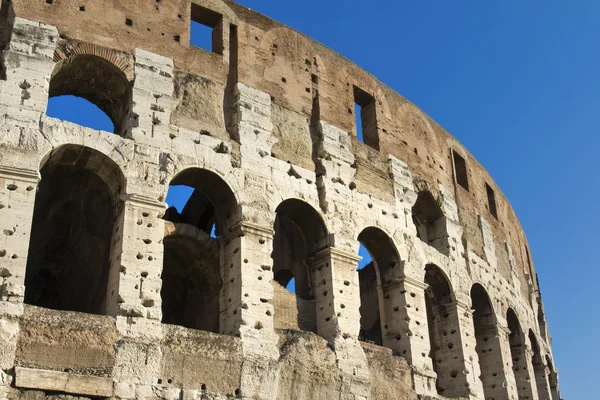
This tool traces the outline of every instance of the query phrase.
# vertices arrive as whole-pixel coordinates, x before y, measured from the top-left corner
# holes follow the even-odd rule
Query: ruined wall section
[[[506,316],[509,307],[515,311],[524,332],[540,342],[535,367],[540,379],[530,388],[536,399],[551,399],[545,372],[554,373],[545,323],[539,324],[535,280],[524,236],[511,208],[486,172],[458,142],[413,105],[340,56],[292,30],[229,1],[205,0],[192,2],[222,15],[220,55],[189,46],[190,3],[182,0],[131,3],[15,0],[3,3],[12,35],[2,54],[7,79],[0,82],[2,122],[0,133],[0,228],[4,235],[0,242],[1,302],[0,391],[15,396],[27,388],[50,391],[62,380],[101,382],[106,393],[62,389],[70,393],[120,398],[215,398],[274,399],[296,392],[299,399],[339,397],[363,400],[421,396],[484,399],[491,384],[498,390],[498,398],[515,399],[518,391],[511,371]],[[40,168],[65,149],[86,156],[70,160],[103,177],[103,162],[113,161],[124,175],[125,183],[114,192],[123,205],[113,232],[111,293],[105,317],[88,321],[106,334],[101,337],[101,363],[75,351],[62,355],[66,366],[37,358],[45,345],[68,348],[58,327],[67,313],[39,311],[23,304],[29,235]],[[234,193],[219,240],[221,275],[219,335],[162,324],[161,300],[165,197],[170,182],[188,170],[209,171]],[[83,43],[72,56],[94,56],[116,67],[131,86],[130,127],[121,137],[49,118],[45,114],[52,77],[65,65],[59,55],[65,44]],[[311,208],[323,224],[325,235],[312,238],[315,248],[307,264],[313,278],[317,334],[278,332],[277,295],[273,286],[273,235],[278,206],[293,199]],[[381,266],[378,289],[383,349],[359,343],[360,308],[358,236],[371,226],[382,230],[398,253],[395,263]],[[431,360],[426,308],[426,266],[436,265],[453,290],[448,316],[456,321],[446,339],[453,370],[435,371]],[[482,382],[485,372],[477,350],[470,290],[479,283],[491,297],[494,320],[495,379]],[[411,213],[421,192],[429,191],[443,216],[443,236],[429,242],[418,236]],[[354,113],[355,86],[375,100],[379,150],[357,140]],[[469,191],[457,181],[455,152],[465,159]],[[488,211],[485,181],[495,190],[498,221]],[[50,338],[28,335],[32,325],[46,323],[55,336]],[[303,371],[316,371],[323,386],[317,393]],[[528,356],[536,347],[531,339],[524,350]],[[222,366],[229,360],[236,366],[229,372]],[[87,331],[81,330],[81,343],[85,344]],[[441,391],[436,383],[451,382]],[[78,373],[66,371],[73,362]],[[87,370],[77,364],[91,362]]]
[[[531,297],[530,286],[537,291],[536,281],[527,262],[525,236],[511,237],[522,230],[510,205],[483,167],[447,133],[421,111],[366,72],[324,46],[287,27],[232,2],[211,0],[197,0],[193,2],[222,14],[224,18],[222,41],[223,55],[189,46],[189,23],[191,15],[188,0],[164,0],[160,2],[142,2],[128,7],[110,2],[77,2],[61,0],[50,4],[43,2],[13,1],[16,15],[56,26],[64,38],[74,38],[118,50],[129,52],[138,47],[172,58],[178,75],[176,95],[180,103],[172,115],[173,123],[184,128],[212,134],[219,138],[226,138],[226,119],[231,110],[226,100],[232,90],[230,68],[235,68],[240,82],[270,94],[273,101],[273,114],[278,123],[273,133],[279,140],[273,147],[273,155],[282,160],[310,169],[314,168],[310,151],[309,121],[312,115],[314,89],[319,91],[319,110],[320,118],[350,133],[356,158],[357,182],[345,182],[385,200],[390,201],[391,188],[384,178],[387,173],[385,166],[388,153],[408,163],[416,178],[425,180],[436,190],[438,183],[454,189],[450,148],[457,149],[466,157],[469,179],[475,185],[468,194],[456,187],[455,194],[465,217],[461,221],[469,248],[484,258],[483,243],[477,215],[492,219],[488,211],[484,182],[488,182],[495,190],[499,220],[491,222],[498,249],[504,249],[507,242],[517,256],[525,299]],[[381,151],[373,152],[368,147],[354,141],[356,131],[352,92],[353,85],[372,94],[378,105],[378,133]],[[230,25],[238,26],[238,65],[230,66]],[[500,271],[507,280],[510,274],[505,257],[501,257]],[[313,75],[318,76],[318,85],[314,86]],[[196,79],[186,74],[199,75]],[[188,90],[180,90],[184,84]]]

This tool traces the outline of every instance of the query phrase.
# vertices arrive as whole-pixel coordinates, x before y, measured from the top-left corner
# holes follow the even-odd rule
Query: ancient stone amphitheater
[[[413,104],[343,57],[286,26],[227,0],[3,0],[1,9],[0,154],[0,399],[286,399],[297,400],[368,399],[560,399],[540,293],[526,239],[514,211],[490,176],[460,143]],[[114,123],[114,133],[98,131],[46,116],[49,97],[75,95],[96,104]],[[164,203],[171,185],[193,186],[194,191],[181,213]],[[206,50],[189,44],[192,20],[212,32],[212,47]],[[367,248],[374,261],[357,271],[359,242]],[[295,293],[284,288],[294,277]]]

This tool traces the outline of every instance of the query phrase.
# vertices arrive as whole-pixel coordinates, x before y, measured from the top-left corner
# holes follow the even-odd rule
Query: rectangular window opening
[[[221,14],[196,4],[191,4],[191,11],[190,34],[190,44],[195,47],[201,48],[217,54],[223,54],[223,43],[222,39],[223,33],[223,19]]]
[[[354,110],[356,122],[356,134],[358,140],[377,150],[380,149],[379,144],[376,109],[376,102],[373,96],[358,87],[354,86],[354,99],[355,105]]]
[[[455,174],[456,182],[466,190],[469,191],[469,186],[467,172],[467,168],[465,159],[455,151],[453,149],[453,157],[455,170]]]
[[[498,220],[496,203],[494,190],[486,183],[486,189],[490,214]]]

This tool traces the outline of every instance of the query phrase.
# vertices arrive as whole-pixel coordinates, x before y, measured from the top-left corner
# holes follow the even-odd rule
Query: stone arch
[[[359,339],[369,341],[384,346],[384,340],[382,332],[382,326],[389,326],[387,319],[392,319],[393,315],[389,315],[384,311],[393,307],[395,294],[400,292],[398,282],[394,281],[394,277],[402,276],[402,267],[398,253],[394,244],[389,235],[379,228],[373,227],[366,227],[358,236],[358,241],[367,249],[373,261],[358,272],[359,276],[360,296],[361,300],[360,313],[361,321]]]
[[[425,301],[430,347],[429,357],[431,358],[434,371],[437,375],[436,386],[438,394],[448,397],[453,397],[465,395],[466,379],[460,332],[460,321],[458,313],[456,298],[449,279],[439,267],[433,264],[427,264],[425,268],[425,283],[427,287],[425,291]]]
[[[161,294],[162,300],[163,322],[217,333],[222,332],[223,304],[227,304],[231,288],[224,284],[222,273],[225,264],[230,264],[233,252],[227,251],[228,238],[238,222],[238,204],[234,193],[228,184],[216,173],[202,168],[188,168],[177,174],[171,181],[171,185],[184,185],[194,189],[193,193],[180,214],[174,207],[168,208],[164,218],[168,221],[165,225],[164,251]]]
[[[83,98],[97,106],[101,110],[110,118],[114,126],[114,133],[124,136],[128,133],[130,116],[132,105],[132,85],[128,75],[132,76],[127,66],[113,56],[97,49],[99,48],[86,46],[83,50],[77,51],[59,51],[54,55],[58,61],[51,75],[49,90],[49,99],[56,96],[71,95]]]
[[[274,228],[274,236],[272,256],[273,262],[273,271],[276,287],[274,298],[275,310],[275,328],[293,328],[317,333],[315,292],[316,288],[312,272],[312,261],[317,253],[328,246],[328,231],[319,213],[309,204],[297,199],[286,199],[277,207]],[[277,288],[282,282],[282,277],[291,275],[295,278],[295,296],[291,297]]]
[[[546,362],[548,370],[548,381],[550,388],[551,400],[560,400],[560,394],[558,388],[558,375],[554,367],[554,365],[549,355],[547,353],[546,358]]]
[[[411,211],[412,215],[412,219],[417,231],[417,237],[426,244],[435,248],[444,254],[449,255],[449,237],[447,229],[447,221],[440,204],[441,199],[435,199],[431,192],[427,188],[418,192],[417,199]]]
[[[501,360],[503,359],[497,323],[497,319],[488,293],[481,284],[475,283],[470,290],[473,313],[473,321],[476,343],[476,351],[478,356],[480,373],[479,377],[483,385],[484,393],[486,398],[505,398],[508,396],[507,389],[503,384],[506,380],[505,373]]]
[[[516,313],[513,308],[508,308],[506,315],[507,324],[509,332],[508,336],[511,355],[511,360],[512,370],[514,374],[518,395],[520,399],[533,398],[533,394],[528,363],[528,358],[526,348],[526,338]]]
[[[409,102],[403,102],[396,110],[395,118],[400,133],[401,139],[407,143],[408,148],[412,149],[410,156],[414,156],[417,161],[430,159],[435,163],[446,165],[444,159],[437,159],[440,152],[440,147],[437,135],[427,115],[417,107]]]
[[[538,396],[539,400],[550,400],[551,396],[548,384],[545,360],[542,355],[538,340],[533,331],[530,328],[528,335],[531,348],[531,360],[533,367]]]
[[[41,179],[36,196],[25,279],[25,303],[60,310],[76,311],[88,313],[116,315],[117,307],[123,219],[123,208],[120,197],[125,187],[125,178],[121,169],[112,159],[96,150],[84,146],[71,144],[58,147],[43,158],[40,168]]]

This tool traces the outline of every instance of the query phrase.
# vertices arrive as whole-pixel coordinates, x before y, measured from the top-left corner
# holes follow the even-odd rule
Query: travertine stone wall
[[[559,400],[558,382],[539,290],[526,239],[512,208],[483,167],[449,134],[414,105],[341,56],[293,30],[228,0],[103,1],[41,0],[3,0],[1,12],[0,137],[0,399],[45,398],[186,399],[462,399]],[[40,179],[51,165],[85,171],[99,178],[97,186],[116,204],[111,218],[87,213],[112,227],[105,288],[95,289],[105,300],[98,315],[78,313],[69,301],[47,310],[30,299],[25,275],[33,272],[30,239],[44,218],[33,219]],[[209,332],[165,323],[162,293],[172,291],[164,274],[173,251],[165,251],[165,236],[182,237],[201,248],[195,268],[217,264],[221,275],[210,292]],[[49,96],[71,94],[93,101],[115,122],[116,133],[97,131],[46,116]],[[216,238],[191,220],[169,221],[165,198],[170,184],[193,186],[202,197],[198,218],[216,222]],[[213,25],[215,53],[189,45],[190,17]],[[359,239],[372,255],[370,301],[360,302]],[[280,269],[303,277],[298,298],[273,281]],[[380,320],[381,346],[361,341],[361,312],[365,321]],[[356,138],[355,100],[363,105],[362,121],[369,136],[365,144]],[[489,208],[487,184],[494,194],[496,214]],[[95,252],[90,243],[69,250]],[[48,212],[69,213],[69,207],[48,208]],[[50,198],[70,199],[57,189]],[[282,229],[275,221],[280,217],[291,230]],[[207,276],[200,271],[178,279]],[[44,230],[49,242],[60,237]],[[209,306],[194,304],[191,313]]]

